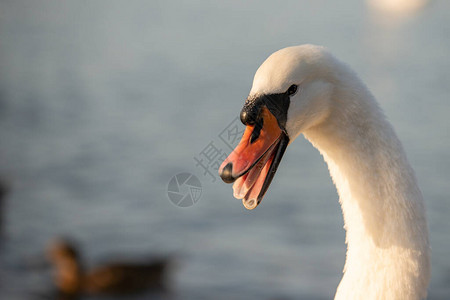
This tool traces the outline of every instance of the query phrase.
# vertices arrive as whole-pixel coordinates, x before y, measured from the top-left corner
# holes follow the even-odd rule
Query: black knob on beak
[[[251,104],[246,104],[241,111],[240,116],[241,122],[245,125],[254,125],[257,121],[261,111],[261,106],[259,103],[255,104]]]
[[[232,170],[233,166],[231,162],[230,162],[223,168],[221,174],[220,172],[220,176],[225,183],[233,183],[236,179],[237,178],[233,178],[232,174]]]
[[[243,108],[240,114],[240,118],[241,122],[245,125],[252,125],[254,124],[254,120],[249,112],[249,111],[244,108]]]

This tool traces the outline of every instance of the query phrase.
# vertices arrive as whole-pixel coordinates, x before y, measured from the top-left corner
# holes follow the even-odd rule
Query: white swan
[[[311,45],[284,48],[272,54],[257,70],[250,94],[241,112],[241,120],[247,126],[241,142],[220,167],[219,174],[226,183],[235,182],[233,187],[235,197],[241,199],[246,208],[253,209],[260,203],[272,179],[287,145],[302,133],[321,153],[328,165],[330,173],[339,193],[346,231],[347,254],[343,277],[337,289],[335,299],[421,299],[426,298],[430,275],[430,252],[427,226],[422,195],[417,185],[414,173],[407,161],[402,145],[368,89],[348,67],[336,59],[322,47]]]

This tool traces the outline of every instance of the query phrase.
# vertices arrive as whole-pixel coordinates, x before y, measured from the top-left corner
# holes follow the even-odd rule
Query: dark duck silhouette
[[[134,294],[150,290],[155,291],[162,291],[166,290],[167,271],[171,262],[171,258],[160,258],[142,262],[116,262],[100,266],[92,269],[86,272],[82,264],[80,254],[77,248],[73,242],[66,239],[59,239],[52,242],[48,249],[48,256],[53,265],[55,270],[54,277],[54,281],[60,295],[65,299],[75,299],[84,294],[93,295],[121,295]]]
[[[2,234],[3,223],[4,207],[4,201],[9,191],[9,189],[5,181],[0,181],[0,234]]]

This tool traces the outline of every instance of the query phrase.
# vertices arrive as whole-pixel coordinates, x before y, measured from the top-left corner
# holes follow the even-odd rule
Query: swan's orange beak
[[[229,183],[234,182],[233,188],[234,192],[234,196],[238,199],[243,199],[244,206],[248,209],[254,209],[261,201],[271,182],[279,164],[289,141],[287,136],[279,126],[276,117],[264,106],[262,108],[257,121],[252,124],[247,126],[240,142],[233,152],[228,156],[219,168],[219,173],[224,182]]]

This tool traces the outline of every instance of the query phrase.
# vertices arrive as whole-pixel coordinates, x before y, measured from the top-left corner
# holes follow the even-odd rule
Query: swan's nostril
[[[237,179],[232,176],[232,170],[233,166],[231,162],[230,162],[223,168],[220,174],[220,176],[225,183],[232,183]]]
[[[255,126],[251,136],[250,141],[251,144],[255,142],[259,137],[262,129],[263,127],[264,120],[260,117],[255,123]]]

